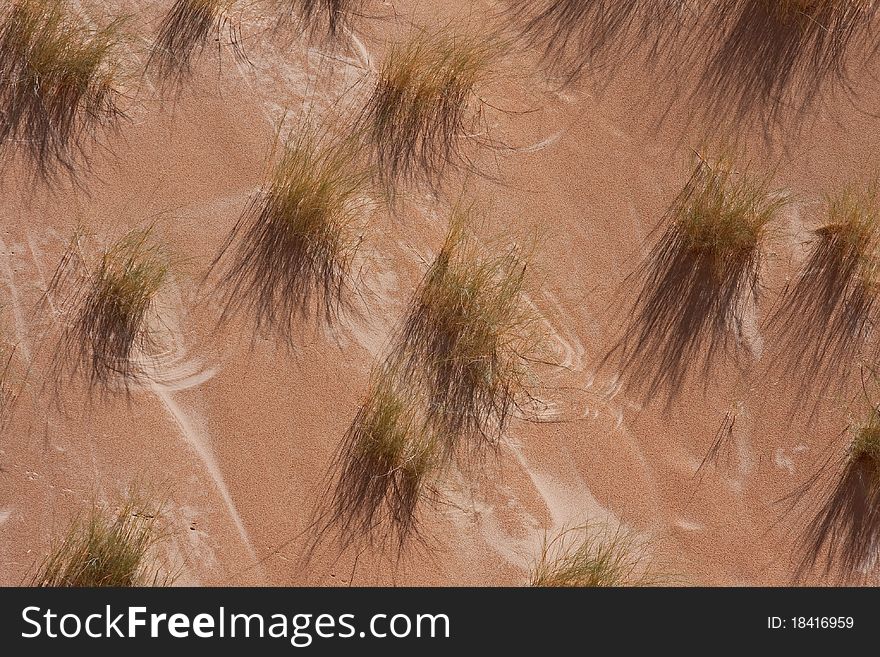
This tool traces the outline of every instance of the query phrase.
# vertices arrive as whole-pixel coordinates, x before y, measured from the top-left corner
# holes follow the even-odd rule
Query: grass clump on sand
[[[306,29],[316,32],[325,27],[330,36],[335,37],[345,28],[349,27],[352,17],[358,13],[364,3],[364,0],[274,0],[276,5],[282,10],[282,21],[288,21],[295,17],[299,18]]]
[[[455,443],[461,436],[480,438],[492,443],[502,434],[527,387],[528,360],[532,357],[540,339],[535,318],[524,304],[523,291],[528,265],[527,254],[518,246],[498,249],[488,254],[479,248],[477,241],[469,232],[475,214],[474,207],[460,207],[453,211],[449,232],[441,249],[428,270],[410,305],[399,340],[399,347],[391,357],[406,373],[408,379],[419,384],[424,390],[428,418],[437,426],[439,433]]]
[[[226,314],[241,308],[255,316],[258,330],[266,326],[275,328],[292,341],[295,321],[315,313],[330,321],[343,303],[351,278],[352,261],[360,240],[355,225],[371,175],[355,163],[355,148],[349,140],[335,140],[318,136],[313,130],[305,129],[289,142],[267,185],[251,204],[233,229],[217,260],[232,248],[232,260],[221,282],[229,289]]]
[[[878,239],[880,235],[880,211],[876,183],[862,189],[851,187],[827,198],[827,223],[815,231],[820,243],[817,251],[823,261],[822,266],[836,273],[834,278],[845,284],[853,284],[871,296],[876,290],[878,282]]]
[[[332,497],[331,522],[338,524],[342,532],[344,545],[359,537],[396,536],[400,546],[417,528],[416,508],[420,499],[429,493],[430,479],[440,464],[440,442],[437,435],[425,421],[414,393],[392,370],[382,368],[374,378],[369,394],[346,432],[337,460],[338,478]]]
[[[738,282],[752,281],[757,274],[761,243],[767,232],[768,225],[785,202],[783,197],[771,198],[764,181],[739,171],[731,159],[723,158],[713,165],[702,161],[673,207],[671,213],[671,249],[688,255],[709,271],[716,282],[733,279]]]
[[[97,263],[89,269],[77,252],[78,242],[74,242],[55,274],[49,290],[59,292],[65,306],[73,313],[72,322],[65,328],[61,353],[73,360],[73,371],[81,368],[87,372],[91,384],[105,386],[119,376],[126,385],[142,371],[137,357],[147,355],[155,344],[148,320],[156,298],[168,278],[169,259],[164,248],[153,239],[151,229],[135,229],[105,249]],[[69,295],[61,288],[74,258],[83,272],[73,272],[83,279]]]
[[[742,330],[743,316],[749,303],[757,299],[762,246],[774,218],[787,201],[787,196],[771,192],[765,179],[754,176],[747,167],[739,168],[732,157],[726,155],[711,163],[701,158],[688,182],[673,202],[663,219],[664,230],[652,254],[636,273],[642,282],[642,288],[635,302],[632,322],[622,339],[623,369],[635,369],[635,380],[646,384],[648,396],[663,386],[673,394],[680,389],[687,372],[701,361],[705,373],[720,353],[725,351],[731,335]]]
[[[388,356],[374,371],[369,394],[348,429],[332,469],[336,484],[331,490],[332,503],[324,515],[325,527],[336,525],[341,531],[344,546],[364,536],[374,543],[396,536],[399,551],[417,528],[417,503],[435,493],[434,478],[455,459],[476,453],[487,444],[495,446],[527,391],[527,364],[541,337],[534,316],[524,305],[523,287],[527,261],[520,248],[499,249],[485,256],[470,231],[473,207],[455,209],[448,235],[413,298]]]
[[[86,518],[77,518],[60,544],[54,547],[39,567],[30,584],[39,587],[127,587],[164,585],[170,582],[150,565],[150,553],[156,541],[155,525],[158,511],[149,511],[134,501],[128,501],[115,512],[94,506]]]
[[[119,96],[113,54],[119,40],[120,22],[114,22],[103,28],[91,29],[74,15],[63,0],[15,0],[0,12],[0,147],[4,150],[13,144],[20,145],[23,152],[36,166],[40,176],[49,177],[60,168],[72,170],[78,157],[85,154],[89,140],[96,137],[99,129],[113,126],[122,114],[117,104]]]
[[[875,485],[880,483],[880,413],[875,409],[871,414],[869,420],[856,431],[849,449],[848,460],[852,465],[858,463],[868,466],[867,470],[874,480]]]
[[[373,154],[382,183],[391,192],[396,184],[425,183],[434,189],[438,186],[448,166],[470,166],[463,140],[475,131],[478,115],[473,106],[476,85],[487,77],[494,47],[484,38],[457,36],[429,36],[418,34],[407,42],[394,44],[380,69],[376,86],[364,109],[360,121]]]
[[[783,354],[793,372],[809,362],[814,372],[811,383],[823,387],[834,380],[847,381],[850,373],[862,360],[861,352],[870,334],[875,315],[878,286],[878,247],[880,243],[880,211],[876,182],[862,186],[852,185],[826,197],[826,222],[814,232],[814,239],[808,259],[793,285],[786,290],[784,301],[771,321],[782,331]]]
[[[800,578],[818,563],[824,562],[824,576],[832,576],[845,583],[854,583],[866,580],[876,564],[877,551],[880,547],[880,413],[876,408],[871,410],[865,421],[854,427],[840,476],[835,478],[825,501],[808,523],[803,536],[804,554],[796,575]]]
[[[220,47],[220,36],[225,26],[228,28],[231,43],[237,47],[238,39],[235,26],[228,17],[228,12],[234,0],[176,0],[163,19],[153,46],[147,68],[155,66],[160,78],[178,81],[191,74],[193,58],[204,48],[210,37],[212,30],[216,35],[215,40]]]
[[[545,537],[539,558],[532,569],[529,585],[535,587],[609,587],[648,586],[653,584],[645,562],[645,546],[638,543],[628,534],[621,529],[614,531],[591,523],[566,529],[550,540]]]

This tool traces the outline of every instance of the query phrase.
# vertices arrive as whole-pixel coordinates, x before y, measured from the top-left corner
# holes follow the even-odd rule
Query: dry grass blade
[[[109,389],[112,382],[119,380],[125,387],[143,372],[138,360],[148,355],[156,347],[148,319],[157,295],[167,280],[169,268],[169,259],[163,247],[155,242],[150,229],[131,232],[105,250],[96,264],[89,269],[78,254],[76,240],[60,265],[51,283],[49,293],[58,295],[62,299],[65,312],[72,316],[63,333],[57,368],[72,367],[72,374],[82,368],[86,373],[92,386]],[[64,290],[68,274],[81,278],[73,290]]]
[[[445,446],[452,453],[463,436],[471,447],[497,443],[527,389],[529,362],[541,340],[536,319],[523,303],[523,290],[528,264],[527,254],[519,247],[502,248],[490,255],[481,252],[475,239],[468,234],[474,219],[474,207],[459,207],[454,210],[448,234],[442,248],[427,272],[410,306],[398,341],[399,345],[391,357],[412,384],[421,386],[424,391],[428,417],[441,434],[454,442]]]
[[[274,328],[288,340],[293,341],[296,322],[315,314],[331,322],[343,304],[352,279],[352,261],[359,243],[356,221],[368,189],[370,174],[357,165],[355,144],[348,140],[333,140],[304,128],[287,146],[267,185],[251,204],[233,229],[215,264],[228,253],[231,259],[220,283],[229,290],[224,317],[240,309],[254,316],[258,332],[265,327]]]
[[[63,541],[53,548],[39,567],[30,584],[39,587],[126,587],[168,585],[172,579],[150,565],[150,553],[156,541],[155,525],[158,511],[147,509],[134,501],[127,501],[116,513],[94,506],[86,518],[75,519]]]
[[[487,77],[493,54],[493,45],[485,38],[419,34],[406,42],[393,45],[380,70],[377,84],[362,113],[359,122],[373,154],[381,181],[391,195],[397,184],[425,184],[435,190],[439,185],[448,166],[472,168],[465,146],[467,136],[473,134],[478,121],[475,87]]]
[[[730,337],[742,332],[743,312],[757,298],[762,245],[772,221],[788,199],[783,195],[770,192],[767,181],[751,174],[746,167],[740,169],[729,155],[713,164],[700,159],[691,178],[664,217],[665,229],[652,255],[636,274],[643,284],[633,309],[633,319],[622,340],[623,368],[634,370],[634,380],[644,383],[649,395],[665,386],[671,394],[680,389],[688,369],[701,361],[706,375],[719,354],[728,351]]]
[[[238,29],[229,17],[228,11],[234,0],[175,0],[174,4],[162,20],[147,66],[156,70],[160,78],[179,82],[191,74],[193,61],[209,41],[213,31],[219,49],[221,33],[227,29],[237,57],[240,55]]]
[[[646,561],[646,546],[638,542],[621,528],[613,531],[606,527],[590,523],[565,529],[551,540],[545,536],[540,555],[532,569],[529,585],[535,587],[608,587],[649,586],[655,583],[649,572],[649,567]]]
[[[119,40],[119,21],[98,29],[87,28],[70,10],[63,0],[16,0],[0,11],[0,116],[0,147],[4,155],[14,144],[21,150],[13,151],[31,160],[41,178],[49,179],[60,170],[72,171],[79,160],[87,155],[89,145],[101,129],[115,126],[122,114],[118,106],[114,52]]]

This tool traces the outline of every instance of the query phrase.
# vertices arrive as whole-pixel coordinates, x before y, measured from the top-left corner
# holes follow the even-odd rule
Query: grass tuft
[[[870,296],[878,289],[878,241],[880,237],[880,208],[877,185],[875,183],[861,188],[847,188],[837,194],[827,198],[827,223],[816,231],[822,250],[828,253],[828,267],[842,274],[846,283],[866,290]]]
[[[417,507],[420,500],[435,498],[434,478],[458,457],[479,453],[487,444],[495,447],[527,391],[527,364],[541,337],[531,313],[524,306],[523,284],[527,265],[521,249],[513,247],[484,256],[470,233],[473,207],[455,209],[447,238],[413,298],[389,356],[374,370],[369,394],[348,429],[332,468],[335,484],[331,489],[329,511],[324,511],[322,530],[334,524],[341,530],[343,547],[364,536],[373,544],[396,537],[398,552],[410,536],[418,536]]]
[[[150,553],[156,539],[155,530],[157,511],[148,510],[134,501],[128,501],[115,512],[95,506],[85,519],[77,518],[60,544],[55,546],[40,565],[31,582],[32,587],[128,587],[165,585],[171,582],[150,566]]]
[[[645,382],[649,394],[665,386],[670,391],[679,390],[689,368],[702,360],[705,371],[710,368],[719,352],[727,351],[729,337],[742,331],[743,315],[749,303],[757,299],[762,244],[776,215],[787,202],[787,196],[769,191],[768,180],[752,175],[747,167],[739,167],[731,156],[725,155],[713,163],[700,159],[689,181],[668,210],[662,223],[666,226],[653,254],[636,274],[642,281],[642,288],[635,302],[633,322],[626,332],[621,344],[624,369],[635,369],[635,380]]]
[[[236,25],[229,19],[228,12],[233,0],[175,0],[174,4],[162,20],[147,66],[156,70],[160,78],[179,82],[191,74],[193,61],[204,48],[213,32],[219,49],[223,30],[228,29],[230,40],[238,54],[237,45],[239,41]]]
[[[393,45],[379,72],[377,83],[359,120],[374,156],[382,184],[391,192],[397,184],[425,184],[437,189],[448,166],[471,167],[465,146],[467,136],[473,134],[478,120],[475,87],[487,78],[493,55],[493,46],[484,38],[445,35],[433,36],[419,34],[406,42]]]
[[[488,254],[481,252],[477,240],[468,234],[474,220],[475,208],[459,206],[454,210],[445,242],[426,274],[409,308],[399,340],[399,347],[392,356],[411,381],[419,382],[425,392],[428,418],[437,426],[439,433],[456,442],[462,437],[483,439],[477,442],[494,444],[504,431],[527,386],[528,371],[527,364],[540,339],[535,318],[523,303],[523,289],[529,261],[522,248],[514,246]],[[446,448],[454,451],[454,443]]]
[[[639,543],[630,535],[620,528],[614,531],[604,527],[589,523],[580,526],[567,528],[550,540],[545,536],[540,555],[532,569],[529,585],[535,587],[611,587],[648,586],[654,583],[648,572],[645,546]]]
[[[371,175],[354,163],[356,150],[351,140],[332,140],[305,128],[288,144],[268,183],[237,222],[215,263],[231,250],[232,260],[221,282],[228,290],[227,307],[224,316],[241,309],[255,316],[257,330],[270,326],[292,341],[296,322],[316,314],[331,322],[343,304],[352,278],[352,261],[360,241],[356,224]]]
[[[819,562],[824,561],[823,575],[834,577],[845,583],[864,582],[875,566],[877,553],[880,548],[880,412],[876,408],[871,410],[864,422],[854,427],[840,476],[832,485],[826,500],[810,520],[802,538],[805,548],[796,576],[800,579]]]
[[[795,282],[786,292],[784,302],[770,322],[780,330],[784,355],[792,372],[809,363],[818,376],[812,377],[812,382],[823,385],[841,373],[846,381],[859,360],[875,319],[880,269],[880,208],[877,183],[852,185],[826,197],[826,222],[814,232],[814,240],[807,262]]]
[[[0,115],[0,146],[4,151],[14,145],[34,164],[40,177],[50,178],[61,169],[72,171],[79,158],[86,155],[90,141],[97,137],[100,129],[114,126],[122,115],[118,105],[114,53],[119,41],[120,21],[98,29],[90,29],[70,10],[64,0],[15,0],[0,12]]]
[[[96,264],[89,269],[78,254],[78,241],[74,242],[58,269],[50,286],[50,291],[58,293],[73,318],[62,336],[61,358],[73,360],[73,373],[81,368],[86,371],[92,386],[108,387],[111,382],[121,378],[125,386],[142,372],[138,358],[149,354],[154,347],[154,339],[148,320],[156,298],[168,278],[169,260],[165,249],[154,241],[151,229],[137,229],[129,233],[105,250]],[[73,261],[86,271],[74,272],[83,278],[69,296],[61,287]]]
[[[760,253],[759,246],[765,235],[769,224],[784,201],[780,199],[768,199],[768,191],[763,181],[741,174],[732,160],[723,159],[713,165],[702,161],[671,211],[673,250],[679,251],[704,264],[715,281],[724,281],[732,277],[737,280],[744,276],[746,281],[753,279]]]
[[[345,545],[362,536],[373,538],[395,536],[400,547],[417,529],[417,506],[419,501],[430,493],[430,479],[441,464],[440,453],[441,441],[420,413],[418,401],[411,390],[399,378],[395,372],[382,368],[374,378],[370,391],[344,436],[342,447],[337,459],[339,474],[333,495],[331,521],[340,527]]]
[[[850,446],[848,457],[848,462],[852,464],[860,463],[866,466],[875,484],[880,483],[880,413],[875,409],[871,414],[869,420],[857,430]]]

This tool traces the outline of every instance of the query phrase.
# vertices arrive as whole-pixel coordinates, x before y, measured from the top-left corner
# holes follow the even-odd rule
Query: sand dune
[[[235,58],[229,43],[210,43],[179,90],[166,90],[150,74],[132,77],[125,99],[129,119],[104,138],[77,186],[32,184],[22,162],[3,170],[0,246],[4,341],[15,346],[14,373],[23,388],[0,441],[0,585],[20,583],[74,515],[94,500],[111,504],[134,483],[166,499],[167,559],[179,569],[181,583],[278,585],[317,584],[522,585],[544,534],[587,519],[619,524],[649,541],[654,560],[683,584],[782,584],[791,581],[811,503],[792,512],[783,501],[811,478],[830,454],[844,453],[846,427],[867,408],[857,378],[803,397],[796,379],[810,379],[810,372],[787,373],[776,367],[779,345],[766,326],[771,312],[805,260],[811,229],[821,224],[822,193],[877,171],[877,67],[860,44],[850,79],[823,83],[808,105],[788,104],[721,124],[700,90],[705,81],[680,47],[655,71],[635,51],[618,55],[612,65],[561,88],[550,77],[535,48],[511,46],[480,93],[490,146],[476,156],[484,176],[451,173],[442,193],[414,192],[391,214],[378,202],[368,205],[357,265],[363,293],[333,327],[304,323],[291,348],[270,332],[254,335],[251,319],[240,315],[219,324],[223,298],[206,272],[232,227],[263,181],[281,136],[308,120],[343,129],[367,94],[390,44],[426,24],[482,33],[490,16],[507,25],[501,1],[379,2],[332,46],[285,29],[277,34],[259,2],[234,11],[246,59]],[[482,235],[537,242],[526,298],[547,335],[546,364],[535,364],[535,406],[511,422],[501,448],[476,473],[453,468],[440,479],[440,501],[421,510],[425,541],[399,556],[377,548],[339,552],[329,542],[304,562],[316,507],[324,498],[333,455],[367,391],[371,369],[389,350],[410,298],[443,240],[446,219],[462,188],[489,208]],[[666,389],[650,394],[607,354],[628,322],[637,286],[631,275],[652,252],[658,222],[689,176],[693,150],[720,140],[736,140],[793,200],[772,228],[761,265],[761,295],[743,317],[736,359],[721,357],[708,377],[691,370],[669,404]],[[53,298],[40,302],[71,235],[80,227],[93,254],[136,226],[151,225],[173,254],[172,285],[151,320],[162,337],[162,352],[142,356],[146,377],[126,395],[95,397],[82,380],[52,381],[50,362],[64,318]],[[123,65],[140,71],[160,17],[171,1],[75,3],[96,23],[115,13],[132,13]]]

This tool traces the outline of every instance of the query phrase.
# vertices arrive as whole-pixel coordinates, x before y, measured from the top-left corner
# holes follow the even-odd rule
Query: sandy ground
[[[294,354],[270,335],[254,339],[246,317],[218,327],[220,300],[201,280],[223,239],[259,186],[280,123],[291,128],[303,113],[341,122],[368,84],[390,41],[421,25],[449,24],[480,31],[500,2],[372,2],[373,13],[337,51],[266,33],[269,20],[257,4],[238,11],[248,62],[238,62],[227,45],[206,51],[179,97],[163,97],[150,78],[131,78],[127,101],[129,118],[94,157],[83,190],[31,188],[20,170],[6,171],[0,203],[0,263],[5,341],[16,348],[13,367],[21,393],[0,440],[0,585],[19,583],[75,514],[93,501],[112,502],[134,483],[165,498],[166,556],[180,572],[179,584],[318,584],[516,585],[523,583],[544,533],[588,518],[623,524],[650,542],[654,561],[678,583],[715,585],[788,583],[806,519],[780,501],[806,482],[830,453],[840,452],[847,423],[865,409],[853,388],[820,390],[801,385],[810,372],[785,373],[772,366],[778,350],[766,328],[771,310],[805,256],[809,229],[820,221],[821,193],[873,171],[880,142],[874,115],[880,86],[869,68],[856,72],[849,90],[830,84],[807,110],[784,107],[769,133],[761,121],[736,120],[723,129],[713,123],[691,93],[699,76],[683,62],[663,81],[636,56],[560,91],[548,78],[531,50],[507,55],[481,92],[490,136],[502,145],[478,157],[490,177],[469,179],[468,192],[492,208],[486,235],[539,236],[528,296],[546,326],[550,351],[561,366],[541,368],[539,397],[548,404],[539,421],[514,420],[499,455],[475,474],[451,470],[439,481],[442,502],[422,509],[425,541],[398,560],[371,548],[339,554],[326,545],[305,565],[311,514],[323,496],[332,455],[366,391],[370,369],[386,352],[391,333],[445,229],[445,218],[462,182],[454,176],[441,199],[415,194],[394,218],[379,210],[370,216],[363,254],[364,307],[332,329],[303,328]],[[705,142],[736,137],[754,162],[775,174],[774,185],[794,195],[764,249],[761,301],[748,311],[735,362],[724,358],[709,376],[692,375],[669,401],[669,390],[649,394],[602,358],[618,339],[637,286],[629,276],[650,252],[659,219],[688,176],[691,152]],[[133,388],[129,398],[90,399],[82,381],[63,381],[56,394],[48,373],[60,321],[55,305],[37,305],[74,229],[84,228],[83,248],[92,254],[134,226],[150,222],[176,256],[172,281],[158,303],[164,346],[148,382]],[[133,69],[144,62],[157,17],[172,3],[129,0],[82,8],[97,22],[111,9],[131,13],[132,38],[122,62]],[[726,437],[717,459],[696,473],[720,430]]]

